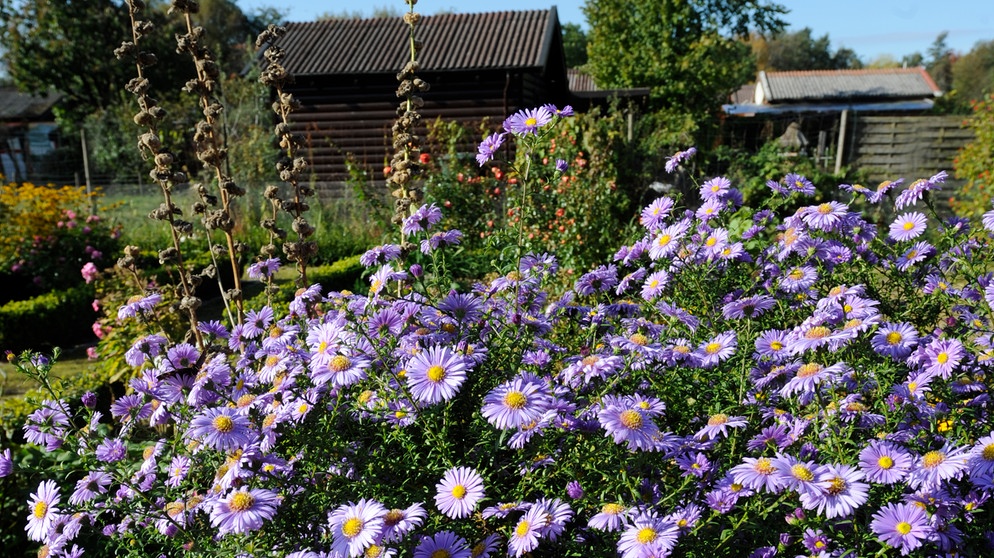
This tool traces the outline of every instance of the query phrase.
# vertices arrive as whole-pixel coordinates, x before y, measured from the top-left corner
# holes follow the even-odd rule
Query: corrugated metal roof
[[[424,16],[415,30],[415,37],[425,45],[417,58],[423,71],[446,71],[450,70],[532,68],[545,67],[558,21],[554,7],[548,10],[518,11]],[[336,19],[313,22],[294,22],[286,25],[287,33],[278,43],[287,52],[283,64],[292,76],[379,73],[396,73],[410,60],[408,37],[409,27],[399,18],[373,18],[369,19]]]
[[[867,99],[890,100],[929,98],[939,96],[941,92],[924,68],[804,71],[776,72],[759,72],[759,84],[763,91],[766,103],[834,101],[849,99]]]
[[[38,118],[46,114],[61,97],[59,93],[51,93],[46,96],[36,96],[23,93],[13,88],[0,88],[0,120],[29,120]]]

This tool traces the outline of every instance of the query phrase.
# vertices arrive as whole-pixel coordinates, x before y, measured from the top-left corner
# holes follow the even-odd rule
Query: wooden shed
[[[391,129],[398,104],[396,75],[409,59],[408,28],[399,17],[397,18],[341,19],[287,24],[287,33],[278,43],[286,52],[284,66],[294,77],[294,84],[288,88],[303,105],[292,117],[295,131],[304,135],[313,178],[320,188],[334,188],[346,179],[346,156],[372,169],[381,169],[391,154]],[[430,84],[421,113],[426,123],[439,117],[477,125],[486,117],[498,125],[506,116],[518,110],[547,103],[566,104],[570,99],[560,27],[555,6],[546,10],[424,16],[416,29],[416,36],[424,45],[418,57],[421,68],[417,75]]]

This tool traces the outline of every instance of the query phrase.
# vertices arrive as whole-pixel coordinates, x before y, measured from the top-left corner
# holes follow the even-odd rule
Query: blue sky
[[[790,11],[786,18],[792,30],[810,27],[817,38],[828,33],[833,48],[846,47],[853,49],[866,63],[883,54],[890,54],[896,59],[916,51],[924,53],[942,30],[950,32],[946,43],[955,50],[965,54],[979,40],[994,40],[994,3],[990,0],[944,0],[940,2],[920,0],[780,0]],[[583,0],[503,0],[493,3],[465,0],[420,0],[416,10],[427,15],[443,10],[464,13],[489,11],[544,9],[556,4],[561,23],[586,24],[582,10]],[[395,6],[404,10],[405,4],[400,0],[295,0],[285,11],[290,21],[306,21],[316,19],[320,14],[362,11],[368,16],[375,6]],[[250,11],[261,6],[287,5],[269,0],[235,0],[243,9]]]

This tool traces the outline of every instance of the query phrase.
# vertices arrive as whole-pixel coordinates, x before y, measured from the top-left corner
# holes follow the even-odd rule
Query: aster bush
[[[815,187],[797,172],[769,182],[764,205],[744,208],[741,190],[724,176],[700,183],[698,204],[663,196],[641,211],[638,231],[601,264],[578,276],[564,294],[551,294],[563,267],[552,252],[528,253],[518,241],[528,233],[523,220],[513,223],[493,258],[493,278],[452,289],[459,231],[445,228],[444,212],[434,204],[412,204],[400,220],[400,240],[373,248],[360,258],[370,273],[364,295],[303,284],[287,307],[248,306],[225,321],[195,321],[196,332],[174,339],[153,328],[137,335],[123,357],[132,374],[124,394],[66,398],[50,386],[50,359],[30,352],[12,360],[49,391],[18,433],[37,457],[0,449],[0,477],[31,478],[23,532],[50,556],[175,554],[318,557],[403,556],[743,556],[988,555],[994,546],[989,498],[994,487],[994,438],[988,410],[994,300],[991,245],[994,211],[977,223],[939,217],[932,202],[946,175],[942,172],[893,191],[896,218],[884,229],[852,209],[856,203],[887,204],[891,195],[843,184],[833,200],[810,203]],[[487,137],[479,148],[480,163],[491,162],[499,141],[527,151],[564,116],[541,106],[511,115],[500,138]],[[122,319],[140,320],[156,304],[147,294],[121,306]],[[532,187],[539,160],[526,159],[518,173],[521,201]],[[262,259],[250,272],[265,280],[277,263]],[[669,159],[674,169],[694,156],[690,148]]]

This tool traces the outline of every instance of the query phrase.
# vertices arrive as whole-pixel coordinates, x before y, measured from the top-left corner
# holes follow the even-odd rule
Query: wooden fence
[[[946,170],[952,179],[954,159],[961,148],[974,139],[973,131],[963,125],[964,116],[859,116],[857,112],[853,117],[853,133],[848,140],[846,161],[848,165],[866,172],[871,180],[891,180],[902,177],[907,181],[928,177],[941,170]]]

